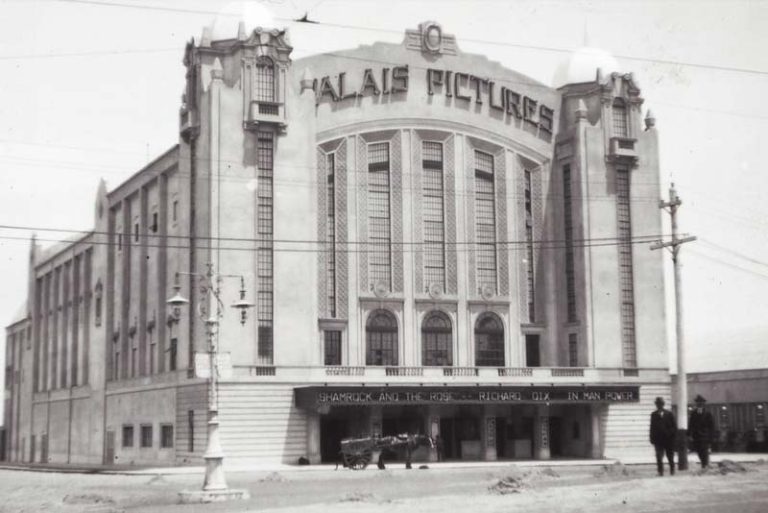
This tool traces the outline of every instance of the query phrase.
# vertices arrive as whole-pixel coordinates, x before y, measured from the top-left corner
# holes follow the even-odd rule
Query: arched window
[[[427,366],[452,366],[452,328],[450,318],[443,312],[435,311],[428,314],[425,318],[422,324],[422,365]]]
[[[615,98],[612,106],[613,128],[613,137],[629,137],[628,128],[627,111],[625,101],[620,98]]]
[[[259,102],[275,102],[275,69],[273,61],[267,57],[260,57],[256,64],[256,82],[255,99]]]
[[[396,366],[398,363],[398,333],[397,322],[393,314],[386,310],[376,310],[369,315],[366,325],[366,365],[375,365]]]
[[[504,346],[504,329],[502,321],[496,314],[488,312],[481,315],[476,322],[475,327],[475,366],[504,367],[505,363]]]

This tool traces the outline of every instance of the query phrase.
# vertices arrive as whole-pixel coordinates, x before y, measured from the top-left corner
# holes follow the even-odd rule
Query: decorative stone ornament
[[[480,293],[481,297],[485,300],[490,300],[495,294],[494,287],[488,284],[485,284],[480,287]]]
[[[312,90],[314,82],[310,69],[306,68],[303,73],[300,83],[301,90],[302,94],[305,90]]]
[[[428,293],[431,298],[436,299],[440,298],[442,296],[443,292],[442,286],[438,283],[433,282],[429,285],[428,289]]]
[[[420,29],[422,37],[422,46],[424,51],[427,52],[437,54],[441,53],[442,49],[442,28],[438,23],[431,21],[420,24]]]
[[[376,296],[380,298],[387,297],[389,294],[389,285],[382,280],[378,280],[373,286],[373,291]]]
[[[651,110],[648,110],[645,119],[645,124],[646,130],[650,130],[654,128],[655,128],[656,123],[656,119]]]

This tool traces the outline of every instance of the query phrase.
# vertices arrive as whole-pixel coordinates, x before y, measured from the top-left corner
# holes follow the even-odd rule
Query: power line
[[[132,50],[113,50],[97,51],[75,52],[52,53],[42,54],[28,54],[6,55],[0,55],[0,60],[36,59],[54,58],[81,57],[109,56],[114,55],[137,54],[172,52],[179,52],[179,47],[173,48],[138,49]]]
[[[219,237],[166,234],[148,234],[140,235],[142,237],[162,239],[163,238],[187,240],[193,238],[197,240],[258,243],[264,242],[309,244],[330,244],[328,240],[311,239],[284,239],[237,237]],[[119,232],[97,231],[87,231],[70,229],[19,225],[0,225],[0,229],[11,230],[19,230],[62,233],[70,233],[84,237],[92,235],[119,235]],[[566,243],[566,239],[540,239],[535,241],[521,240],[501,241],[495,242],[496,246],[511,245],[543,244]],[[606,242],[620,242],[624,240],[617,237],[599,237],[584,239],[570,239],[577,243]],[[664,236],[663,234],[650,234],[631,236],[632,240],[643,242],[652,242]],[[359,241],[335,241],[336,244],[347,245],[371,245],[375,246],[379,243]],[[427,242],[415,242],[404,241],[389,243],[393,245],[411,246],[432,244]],[[466,242],[456,241],[442,243],[448,246],[477,245],[477,242]],[[133,232],[124,231],[123,234],[134,236]],[[71,240],[61,239],[62,242],[74,242]]]
[[[405,245],[405,243],[391,242],[388,248],[379,248],[380,243],[360,243],[374,248],[356,249],[337,248],[331,249],[281,248],[270,245],[253,248],[238,246],[223,247],[214,245],[174,245],[152,244],[140,242],[131,242],[130,248],[146,248],[195,250],[244,251],[250,252],[269,251],[280,253],[315,253],[378,254],[385,253],[396,254],[419,253],[424,251],[423,249],[411,248],[396,249],[397,246]],[[624,241],[602,242],[568,245],[543,246],[538,250],[557,250],[569,248],[584,248],[607,247],[625,245],[650,244],[653,240],[635,240],[631,241]],[[100,246],[123,247],[117,242],[89,240],[81,242],[87,245]],[[44,242],[78,244],[79,240],[44,238],[38,238],[37,241]],[[460,253],[469,253],[479,251],[479,248],[454,248],[445,251]],[[28,237],[0,236],[0,240],[8,240],[30,242]],[[484,249],[488,246],[498,246],[504,243],[487,244],[483,243],[471,243]],[[525,247],[519,248],[506,248],[510,251],[515,250],[525,251]],[[67,250],[63,249],[55,254],[63,253]],[[499,247],[493,247],[494,251],[499,251]],[[123,244],[128,246],[128,242]]]
[[[53,160],[10,156],[0,157],[0,162],[4,161],[16,165],[36,167],[47,167],[46,164],[58,168],[80,171],[123,176],[130,173],[136,173],[119,166],[114,166],[106,164],[94,164],[87,167],[75,165],[72,163]],[[326,188],[326,178],[318,176],[320,169],[312,166],[281,164],[276,165],[277,168],[304,169],[313,171],[313,175],[305,180],[292,180],[281,178],[271,178],[271,183],[277,185],[288,185],[298,187],[309,187]],[[241,183],[245,185],[258,179],[254,177],[221,176],[220,180],[225,183]],[[563,198],[560,192],[551,192],[542,190],[541,194],[532,193],[532,197],[544,200],[555,200]],[[634,195],[629,200],[636,203],[656,202],[660,197],[656,195]],[[590,202],[606,201],[611,202],[615,201],[615,195],[596,193],[586,198]],[[416,185],[401,185],[397,187],[402,191],[414,193],[421,193],[423,188]],[[579,180],[578,184],[602,185],[613,183],[607,180]],[[346,175],[367,175],[369,170],[365,166],[359,170],[347,168]],[[521,200],[526,196],[522,193],[509,192],[502,196],[508,200]],[[461,198],[474,198],[473,192],[458,192],[454,190],[449,193],[454,197]],[[660,182],[633,180],[634,185],[658,185]],[[187,178],[191,176],[188,172],[180,171],[175,171],[173,176]],[[362,185],[347,182],[345,186],[347,192]],[[474,182],[474,175],[466,174],[463,178],[466,183]],[[206,173],[198,172],[197,177],[202,178],[213,176],[212,172]],[[400,173],[404,177],[412,176],[417,174],[413,171]],[[585,199],[582,194],[571,194],[572,199]],[[210,162],[208,158],[198,157],[195,162]],[[241,165],[240,161],[233,161],[223,160],[222,163],[232,162]]]
[[[640,62],[692,67],[722,71],[764,75],[768,75],[768,71],[748,68],[662,59],[617,54],[613,57]],[[117,7],[192,14],[226,16],[238,16],[224,12],[195,10],[172,7],[153,6],[116,2],[104,2],[93,0],[60,0],[58,2],[83,4],[110,7]],[[473,38],[461,38],[463,42],[495,46],[499,46],[559,53],[572,53],[571,49],[556,47],[524,44]],[[312,26],[338,28],[350,30],[359,30],[382,33],[403,34],[403,30],[378,28],[347,24],[317,21],[311,24],[300,22],[290,18],[275,17],[274,20],[292,23],[301,23],[305,26]]]
[[[754,264],[766,267],[768,267],[768,262],[762,261],[751,257],[727,247],[723,246],[707,240],[708,239],[701,238],[702,242],[709,246],[730,254],[737,257]]]
[[[734,269],[760,277],[768,280],[768,275],[736,264],[732,263],[702,252],[695,249],[691,249],[691,253],[696,255],[698,257],[706,259],[720,264],[730,268]]]

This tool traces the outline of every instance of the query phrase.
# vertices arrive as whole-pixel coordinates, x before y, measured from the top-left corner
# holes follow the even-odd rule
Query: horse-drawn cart
[[[345,439],[341,440],[341,456],[344,466],[354,470],[364,470],[372,460],[376,451],[396,450],[404,448],[406,453],[406,468],[410,468],[410,458],[412,450],[421,445],[434,447],[432,439],[424,435],[415,435],[404,434],[393,436],[379,436]],[[384,467],[380,456],[379,466]]]

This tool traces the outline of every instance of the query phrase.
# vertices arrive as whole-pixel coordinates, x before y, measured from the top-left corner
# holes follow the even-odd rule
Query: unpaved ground
[[[0,471],[0,512],[118,513],[123,512],[219,512],[270,511],[274,513],[290,511],[354,513],[392,512],[445,513],[454,511],[483,512],[611,512],[720,512],[765,513],[768,509],[768,465],[746,465],[748,471],[697,475],[695,471],[674,477],[657,478],[651,466],[602,468],[593,467],[521,468],[513,466],[492,468],[407,470],[403,469],[362,471],[332,470],[273,473],[228,473],[229,487],[246,488],[253,497],[247,501],[202,505],[178,505],[178,492],[187,489],[198,489],[203,481],[200,475],[138,476]]]

